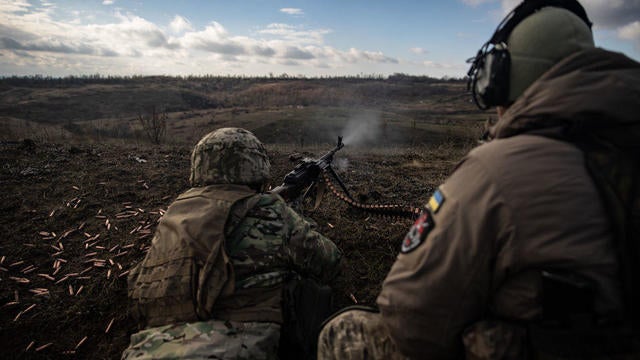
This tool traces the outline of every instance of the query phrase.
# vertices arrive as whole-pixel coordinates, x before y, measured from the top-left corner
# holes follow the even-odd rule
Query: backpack
[[[486,320],[475,323],[464,331],[463,338],[466,360],[511,359],[636,359],[640,351],[640,240],[640,126],[631,124],[597,131],[583,129],[573,132],[566,130],[563,139],[576,145],[584,154],[585,165],[599,193],[611,223],[619,266],[624,314],[623,323],[612,327],[598,328],[584,323],[574,324],[569,328],[552,326],[548,327],[535,323],[525,325],[504,320]],[[585,293],[574,297],[589,296]],[[571,281],[572,284],[581,282]]]
[[[609,129],[601,133],[593,131],[586,135],[582,135],[573,142],[584,152],[585,164],[600,194],[613,226],[615,246],[620,268],[620,275],[622,286],[622,295],[626,318],[637,335],[640,325],[640,266],[640,127],[632,125]]]

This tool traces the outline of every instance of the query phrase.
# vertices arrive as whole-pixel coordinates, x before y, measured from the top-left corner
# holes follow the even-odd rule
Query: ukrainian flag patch
[[[429,209],[433,214],[437,213],[440,208],[444,202],[445,198],[441,190],[437,189],[433,194],[429,200],[427,204],[427,206]]]

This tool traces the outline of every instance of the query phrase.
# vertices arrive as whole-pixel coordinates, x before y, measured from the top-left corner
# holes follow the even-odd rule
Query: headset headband
[[[512,11],[510,12],[500,24],[489,41],[490,44],[498,44],[506,41],[513,30],[517,25],[530,15],[544,7],[554,7],[563,8],[573,13],[582,19],[591,30],[592,26],[592,22],[589,19],[583,6],[577,0],[524,0]]]

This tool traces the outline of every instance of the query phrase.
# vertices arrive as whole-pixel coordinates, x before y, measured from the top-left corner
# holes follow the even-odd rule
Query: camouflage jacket
[[[326,284],[338,274],[341,253],[333,242],[311,229],[310,224],[288,206],[277,194],[257,194],[234,205],[227,223],[225,235],[225,248],[233,266],[235,277],[235,293],[230,297],[222,299],[214,308],[214,317],[222,319],[241,321],[282,321],[281,306],[282,286],[287,279],[295,275],[310,277]],[[249,205],[249,211],[244,210]],[[237,216],[246,213],[243,217]]]
[[[247,322],[282,322],[281,295],[284,281],[295,273],[327,282],[337,274],[341,253],[333,243],[316,232],[277,195],[255,193],[246,186],[224,184],[190,189],[179,196],[169,208],[159,224],[147,256],[129,275],[129,292],[133,313],[144,327],[213,319]]]

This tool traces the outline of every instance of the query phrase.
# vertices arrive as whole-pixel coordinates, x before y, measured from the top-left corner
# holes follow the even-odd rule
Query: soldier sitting
[[[472,150],[428,201],[422,214],[402,242],[400,253],[384,282],[377,303],[380,313],[360,310],[345,311],[328,322],[320,334],[318,349],[319,359],[393,359],[398,358],[443,359],[588,359],[639,358],[629,330],[632,326],[638,336],[638,275],[640,232],[639,146],[640,142],[640,64],[622,54],[595,48],[589,18],[576,0],[525,0],[506,18],[475,58],[469,74],[475,101],[483,108],[498,107],[499,120],[490,131],[492,140]]]

